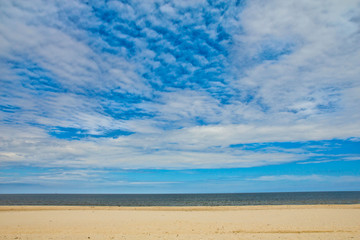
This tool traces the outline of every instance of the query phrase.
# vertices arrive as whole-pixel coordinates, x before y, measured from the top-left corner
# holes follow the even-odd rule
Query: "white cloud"
[[[334,111],[338,114],[347,111],[342,120],[346,122],[350,118],[360,119],[352,107],[354,102],[359,103],[359,97],[348,93],[359,87],[359,69],[356,63],[360,61],[360,51],[357,46],[360,36],[358,31],[359,23],[353,20],[358,14],[352,10],[359,7],[359,1],[346,1],[346,4],[335,1],[330,1],[325,4],[323,1],[269,1],[265,3],[261,1],[251,1],[241,14],[239,23],[244,28],[243,33],[236,36],[237,42],[234,48],[237,54],[233,58],[239,61],[243,58],[258,58],[263,54],[265,44],[277,42],[285,48],[289,45],[290,51],[277,59],[265,61],[260,64],[253,63],[253,67],[247,69],[238,80],[235,86],[246,91],[253,90],[255,94],[254,98],[268,108],[268,115],[276,121],[285,119],[291,121],[295,119],[320,117],[324,115],[328,118],[336,117],[325,111]],[[269,49],[276,54],[280,52],[275,45]],[[351,114],[347,109],[351,109]]]
[[[59,167],[63,166],[82,167],[91,167],[140,168],[156,168],[179,169],[204,168],[247,167],[277,164],[298,161],[303,161],[315,156],[314,153],[292,149],[268,148],[261,151],[253,150],[246,150],[239,148],[229,148],[231,144],[261,142],[267,141],[272,142],[291,141],[300,139],[304,141],[309,140],[323,139],[324,135],[317,135],[317,128],[310,129],[299,126],[290,128],[282,127],[265,127],[261,128],[242,126],[232,126],[218,127],[205,127],[156,132],[152,131],[148,134],[135,134],[114,139],[100,138],[96,139],[92,138],[71,141],[63,139],[50,138],[43,131],[41,135],[28,136],[24,135],[20,138],[22,132],[30,132],[26,128],[15,131],[11,128],[2,133],[0,149],[4,149],[5,154],[1,155],[0,161],[5,165],[14,164],[30,164],[38,166]],[[347,156],[338,156],[338,159],[347,160]],[[344,133],[345,129],[337,128],[340,133]],[[329,129],[321,132],[331,134]],[[288,132],[296,132],[297,133],[289,136]],[[332,134],[325,137],[332,138]],[[334,131],[333,134],[340,134]],[[348,130],[353,130],[350,126]]]
[[[246,180],[255,181],[316,181],[337,182],[360,182],[360,177],[358,176],[335,176],[319,175],[313,174],[315,175],[277,175],[261,176],[256,178],[248,179]]]
[[[166,4],[160,7],[161,12],[162,12],[169,15],[176,15],[176,11],[172,6],[171,8],[170,4]]]
[[[10,176],[0,177],[0,184],[4,183],[6,184],[17,183],[36,184],[44,186],[52,186],[54,187],[69,184],[76,182],[79,186],[83,187],[90,183],[92,187],[97,186],[121,186],[142,185],[146,186],[149,185],[153,186],[155,185],[176,184],[182,182],[170,181],[140,181],[128,180],[124,178],[119,177],[115,179],[109,178],[104,178],[104,175],[109,173],[108,171],[98,170],[85,170],[81,169],[71,170],[65,170],[60,169],[56,170],[51,170],[45,173],[39,173],[31,174],[28,176],[23,176],[20,178],[17,176]],[[122,179],[124,180],[117,180]]]

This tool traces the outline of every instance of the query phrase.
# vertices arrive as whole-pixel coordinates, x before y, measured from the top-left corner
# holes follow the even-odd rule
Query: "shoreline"
[[[347,209],[360,209],[360,204],[310,204],[312,205],[302,204],[304,205],[298,204],[300,205],[256,205],[234,206],[90,206],[68,205],[0,205],[0,211],[25,211],[48,210],[119,210],[117,211],[126,210],[137,210],[141,211],[145,210],[150,211],[206,211],[243,210],[263,210],[272,209],[276,210],[285,209]]]

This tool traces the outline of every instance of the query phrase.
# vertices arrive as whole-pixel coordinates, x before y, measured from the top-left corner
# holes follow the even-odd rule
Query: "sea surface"
[[[243,193],[221,194],[0,194],[0,205],[56,205],[67,206],[71,205],[76,206],[235,206],[258,205],[298,205],[321,204],[360,204],[360,191],[355,192],[305,192],[273,193]]]

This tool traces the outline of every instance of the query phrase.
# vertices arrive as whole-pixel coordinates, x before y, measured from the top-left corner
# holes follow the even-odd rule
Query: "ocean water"
[[[329,204],[360,204],[360,191],[355,192],[301,192],[291,193],[244,193],[222,194],[0,194],[0,205],[58,205],[67,206],[71,205],[78,206],[235,206],[258,205],[274,205]]]

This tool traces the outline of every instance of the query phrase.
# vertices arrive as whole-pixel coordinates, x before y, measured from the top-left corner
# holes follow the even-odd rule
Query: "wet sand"
[[[316,239],[360,239],[360,204],[355,205],[308,205],[256,206],[224,207],[90,207],[74,206],[70,207],[60,206],[0,206],[0,239],[54,239],[146,239],[150,240],[155,239],[220,239],[305,239],[309,240]]]

